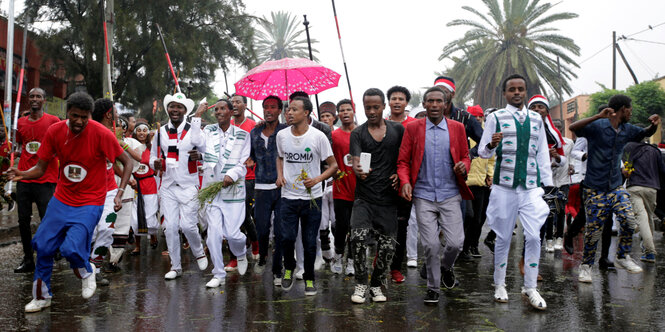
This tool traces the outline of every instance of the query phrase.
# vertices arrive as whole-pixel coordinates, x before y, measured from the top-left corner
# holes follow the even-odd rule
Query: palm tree
[[[305,58],[309,59],[309,54],[305,30],[300,20],[286,12],[279,11],[277,12],[271,12],[271,18],[270,20],[265,17],[258,19],[259,27],[256,31],[255,38],[255,48],[259,62],[262,63],[268,60],[276,60],[288,57]],[[316,49],[312,48],[312,53],[319,53]],[[311,39],[313,45],[317,40]],[[316,57],[313,58],[316,62]]]
[[[489,11],[487,16],[468,6],[461,7],[482,20],[480,21],[458,19],[446,24],[450,26],[466,26],[471,28],[462,38],[453,41],[444,47],[439,60],[448,59],[453,60],[453,66],[443,73],[456,79],[456,103],[464,102],[470,98],[484,107],[498,106],[504,103],[501,88],[502,79],[511,74],[517,73],[527,77],[528,96],[544,92],[546,86],[552,91],[557,91],[561,87],[562,92],[569,94],[573,92],[567,81],[577,76],[573,71],[573,67],[580,67],[568,54],[579,56],[579,48],[572,39],[555,33],[558,29],[548,24],[558,21],[576,18],[577,14],[568,12],[551,14],[546,13],[555,5],[549,3],[539,4],[540,0],[504,0],[501,7],[498,0],[482,0]],[[561,60],[561,79],[558,74],[557,57]]]

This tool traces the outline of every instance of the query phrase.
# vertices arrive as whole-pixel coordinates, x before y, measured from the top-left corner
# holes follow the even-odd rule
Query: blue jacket
[[[268,139],[268,148],[265,147],[265,141],[261,136],[261,131],[265,128],[265,124],[253,128],[250,133],[251,143],[251,149],[250,156],[256,164],[255,173],[255,183],[266,184],[274,184],[277,179],[276,160],[278,156],[276,144],[276,136],[279,131],[289,127],[285,124],[279,123],[273,133]]]
[[[624,146],[629,142],[640,142],[646,135],[646,131],[640,127],[627,123],[619,125],[618,132],[613,128],[609,120],[605,118],[592,122],[576,132],[577,137],[584,137],[588,140],[587,167],[586,175],[583,181],[584,185],[595,190],[605,192],[610,191],[620,186],[622,182],[621,162]]]

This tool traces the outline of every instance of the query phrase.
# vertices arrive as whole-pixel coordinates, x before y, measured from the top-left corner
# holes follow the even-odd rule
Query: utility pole
[[[619,45],[617,43],[616,45],[616,49],[621,57],[621,58],[626,66],[632,77],[635,83],[635,84],[639,84],[638,79],[637,79],[635,74],[631,67],[628,63]]]
[[[106,22],[107,26],[108,48],[109,61],[111,65],[110,66],[104,65],[103,68],[102,78],[103,86],[103,96],[109,96],[110,100],[114,100],[112,93],[112,83],[113,53],[114,31],[114,0],[106,0],[106,5],[103,9],[103,18]],[[104,63],[108,62],[107,61],[106,54],[104,51]]]
[[[3,122],[7,129],[12,128],[12,118],[11,114],[12,96],[12,79],[14,59],[14,0],[10,0],[9,3],[8,14],[7,37],[6,58],[5,81],[5,93],[3,109]],[[8,133],[6,137],[10,137]]]
[[[613,31],[612,43],[613,47],[612,60],[612,89],[616,90],[616,50],[617,46],[616,41],[616,31]]]
[[[304,21],[303,23],[305,27],[308,45],[310,61],[311,59],[313,62],[313,57],[309,32],[308,27],[309,23],[307,20],[306,15],[304,15]],[[317,111],[318,117],[320,120],[320,112],[319,105],[318,94],[315,94],[315,98]]]
[[[559,105],[560,117],[562,122],[563,130],[563,134],[565,137],[566,131],[566,125],[564,117],[563,109],[562,90],[562,79],[560,61],[560,59],[557,55],[557,59],[558,81],[558,87],[557,91],[558,93]]]

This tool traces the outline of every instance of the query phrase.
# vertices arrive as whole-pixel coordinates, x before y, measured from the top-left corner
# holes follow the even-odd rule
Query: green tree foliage
[[[276,12],[271,12],[271,18],[264,17],[258,19],[259,29],[256,30],[254,42],[256,52],[259,64],[269,60],[276,60],[288,57],[293,58],[304,58],[309,59],[309,54],[307,40],[304,26],[300,20],[296,17],[287,12],[280,11]],[[312,54],[319,52],[312,46]],[[315,39],[311,39],[312,44],[318,43]],[[313,61],[318,61],[315,55]]]
[[[657,114],[661,116],[665,115],[665,92],[657,82],[649,81],[628,87],[625,91],[619,90],[614,90],[605,88],[601,91],[592,94],[590,98],[590,109],[584,115],[585,118],[593,115],[597,112],[598,107],[603,104],[607,104],[609,100],[613,95],[620,94],[624,94],[628,96],[632,99],[632,104],[633,110],[630,122],[634,124],[643,125],[649,125],[648,117],[653,114]]]
[[[143,110],[139,116],[152,118],[152,100],[158,99],[157,118],[163,114],[161,100],[166,93],[173,93],[174,86],[155,24],[159,24],[162,28],[174,70],[178,72],[183,92],[197,100],[207,95],[214,80],[214,71],[219,68],[226,69],[233,63],[249,66],[254,57],[252,45],[253,30],[250,26],[251,17],[244,13],[244,3],[240,0],[187,0],[167,1],[115,0],[113,59],[112,63],[114,78],[113,88],[115,100],[131,108],[139,108]],[[38,21],[54,22],[51,27],[42,31],[37,38],[38,47],[44,57],[63,65],[69,78],[79,73],[85,76],[88,92],[95,98],[102,97],[102,74],[105,49],[103,29],[103,0],[25,0],[26,13]]]
[[[606,105],[611,97],[617,94],[625,94],[625,91],[619,90],[609,89],[603,86],[601,86],[604,90],[591,94],[589,101],[589,108],[586,113],[582,114],[582,118],[584,118],[592,116],[598,112],[598,108],[602,105]]]
[[[554,4],[546,3],[541,5],[539,0],[503,0],[501,5],[499,0],[483,0],[487,13],[483,14],[477,9],[467,6],[461,7],[480,20],[458,19],[448,23],[448,26],[461,26],[469,28],[465,35],[445,46],[439,60],[448,59],[453,60],[453,66],[444,73],[456,80],[456,103],[460,104],[471,98],[483,107],[499,106],[505,103],[502,94],[501,84],[503,79],[510,74],[517,73],[527,77],[528,96],[545,91],[546,86],[553,91],[557,91],[560,86],[556,58],[560,57],[561,63],[562,80],[561,88],[564,93],[570,94],[572,90],[567,81],[576,76],[573,71],[573,67],[579,67],[569,54],[579,55],[579,48],[571,38],[554,33],[559,30],[550,25],[556,22],[576,18],[577,14],[568,12],[549,14]]]

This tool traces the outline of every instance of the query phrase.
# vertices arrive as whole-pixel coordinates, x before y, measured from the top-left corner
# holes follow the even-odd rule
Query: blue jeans
[[[296,266],[296,261],[294,256],[295,244],[298,231],[299,222],[302,229],[302,239],[304,251],[304,273],[303,278],[306,280],[314,280],[314,263],[316,255],[316,241],[318,234],[321,221],[321,210],[322,198],[315,198],[316,206],[309,200],[294,200],[283,198],[281,200],[281,210],[282,222],[281,226],[282,240],[282,245],[284,256],[284,264],[286,270],[294,270]]]
[[[282,267],[282,259],[283,255],[282,251],[281,221],[281,188],[270,190],[255,190],[254,195],[255,199],[254,208],[254,213],[259,245],[259,252],[261,260],[266,259],[268,254],[270,230],[271,224],[271,215],[274,211],[273,231],[274,235],[274,248],[272,266],[272,270],[273,274],[281,275]]]

